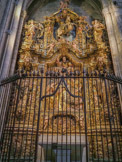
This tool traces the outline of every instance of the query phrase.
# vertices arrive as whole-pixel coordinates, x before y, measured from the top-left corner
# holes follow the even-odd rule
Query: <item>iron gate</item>
[[[9,101],[9,106],[4,114],[3,131],[1,141],[1,161],[18,162],[22,161],[27,162],[31,161],[38,162],[42,161],[61,162],[78,162],[83,161],[95,162],[107,161],[105,162],[114,161],[122,162],[122,138],[120,112],[120,106],[117,91],[117,86],[121,86],[122,80],[119,78],[102,73],[81,73],[78,71],[68,73],[64,68],[61,73],[50,71],[45,74],[43,72],[25,73],[18,74],[12,77],[8,78],[1,82],[1,91],[3,93],[3,98],[5,103]],[[7,97],[11,95],[10,99]],[[3,114],[2,112],[1,117],[2,119]]]

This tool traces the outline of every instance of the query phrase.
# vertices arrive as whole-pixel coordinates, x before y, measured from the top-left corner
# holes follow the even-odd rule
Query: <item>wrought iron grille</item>
[[[122,161],[122,138],[120,112],[120,105],[117,90],[117,86],[121,86],[122,80],[116,77],[101,73],[81,73],[78,71],[68,73],[64,68],[62,74],[54,72],[48,72],[44,75],[43,71],[39,72],[19,74],[12,77],[8,78],[1,82],[1,94],[2,100],[5,104],[9,101],[8,107],[4,113],[1,113],[1,120],[4,115],[4,120],[1,125],[3,124],[3,129],[1,141],[1,161],[16,162],[24,161],[25,162],[71,162],[103,162],[101,161],[110,162],[108,161],[118,162]]]

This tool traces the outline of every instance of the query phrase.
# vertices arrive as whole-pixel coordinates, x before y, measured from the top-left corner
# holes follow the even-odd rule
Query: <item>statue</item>
[[[61,38],[65,33],[65,26],[64,22],[61,21],[60,24],[60,26],[57,31],[57,39]]]
[[[94,31],[94,37],[96,42],[98,46],[98,48],[102,49],[106,49],[107,48],[104,42],[103,41],[103,37],[102,39],[103,35],[103,31],[105,28],[105,26],[101,23],[98,21],[96,20],[92,22]]]
[[[57,57],[56,62],[57,67],[61,67],[62,64],[59,58],[58,59]]]
[[[66,23],[66,25],[65,23],[67,30],[68,35],[70,31],[72,31],[74,27],[74,23],[71,22],[71,20],[70,16],[67,16]]]
[[[55,43],[54,42],[52,43],[47,47],[48,49],[46,56],[48,56],[52,55],[54,51]]]
[[[38,25],[38,32],[37,39],[39,39],[43,37],[44,33],[44,27],[40,22]]]
[[[68,8],[70,1],[71,0],[62,0],[64,1],[60,1],[60,9]]]
[[[63,21],[58,21],[59,23],[59,29],[58,27],[57,32],[56,35],[57,33],[57,38],[65,38],[67,40],[72,41],[73,39],[73,37],[75,37],[74,31],[75,23],[72,23],[70,15],[68,15],[67,13],[63,15],[63,20],[65,20],[65,22]]]
[[[25,31],[26,29],[25,33],[26,37],[28,40],[32,40],[34,35],[35,35],[35,31],[36,27],[35,28],[34,22],[35,21],[32,20],[28,21],[28,22],[25,26]]]
[[[62,67],[67,68],[68,66],[67,60],[65,56],[63,56],[62,61]]]

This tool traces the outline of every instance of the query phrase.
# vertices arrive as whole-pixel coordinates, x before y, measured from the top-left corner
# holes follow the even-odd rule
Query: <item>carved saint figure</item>
[[[32,40],[32,39],[35,34],[35,28],[36,28],[34,24],[34,22],[35,21],[31,20],[28,22],[29,23],[25,25],[25,29],[26,29],[25,35],[27,36],[27,39]]]
[[[67,62],[65,55],[62,59],[62,67],[67,68],[68,65]]]
[[[44,34],[44,27],[40,22],[38,25],[38,32],[37,39],[40,39]]]
[[[95,40],[99,46],[100,45],[102,44],[100,43],[103,43],[102,37],[103,35],[103,30],[105,27],[103,24],[96,20],[92,22],[94,31],[94,36]]]

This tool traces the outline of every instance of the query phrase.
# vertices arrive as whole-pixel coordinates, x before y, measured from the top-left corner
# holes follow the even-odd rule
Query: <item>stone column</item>
[[[15,6],[14,0],[9,0],[7,3],[7,4],[4,15],[3,16],[0,26],[0,67],[2,66],[4,58],[5,57],[4,54],[5,49],[7,41],[11,32],[11,21],[13,14],[13,13]]]
[[[116,37],[116,34],[114,29],[114,25],[113,25],[114,23],[112,19],[111,13],[110,13],[109,9],[109,5],[106,5],[106,0],[102,0],[103,4],[104,4],[103,7],[103,16],[104,14],[107,29],[109,40],[111,51],[111,52],[113,63],[115,74],[118,76],[122,76],[122,70],[121,66],[122,66],[121,62],[119,58],[121,57],[119,53],[118,45]]]
[[[116,21],[112,12],[113,12],[111,6],[110,2],[109,2],[106,0],[101,0],[103,5],[103,16],[104,14],[107,29],[108,35],[111,51],[111,53],[113,64],[115,75],[121,77],[122,79],[122,56],[121,49],[122,47],[120,47],[120,37],[117,35],[120,35],[119,30],[119,28],[117,24],[116,25]],[[122,111],[122,86],[118,84],[117,83],[119,97],[121,106],[121,113]]]
[[[109,11],[111,15],[113,23],[115,33],[118,47],[119,53],[119,58],[121,64],[122,62],[122,0],[120,3],[119,1],[121,0],[118,0],[114,1],[116,0],[111,0],[111,2],[109,6]]]
[[[22,31],[25,19],[27,14],[26,9],[27,0],[25,0],[23,5],[23,9],[22,10],[20,19],[19,24],[18,33],[17,31],[16,39],[15,43],[14,48],[12,59],[10,71],[10,75],[13,75],[15,71],[15,68],[18,54],[19,46],[20,44]]]
[[[23,0],[19,0],[19,1],[14,10],[14,12],[12,16],[11,27],[11,32],[9,37],[6,43],[6,51],[5,49],[3,54],[5,57],[3,61],[2,59],[1,75],[1,79],[3,79],[3,78],[8,76],[9,74],[10,67],[11,63],[12,55],[13,55],[13,51],[15,43],[17,33],[18,29],[19,21],[20,21],[20,17],[22,9],[23,4]]]
[[[9,76],[10,75],[11,65],[15,62],[12,62],[13,57],[13,53],[15,46],[15,44],[17,36],[19,24],[20,22],[21,14],[24,2],[26,2],[23,0],[19,0],[17,4],[15,4],[14,11],[12,15],[11,16],[11,20],[10,24],[11,28],[11,32],[9,36],[6,40],[5,48],[4,53],[3,52],[4,58],[2,59],[2,63],[0,71],[1,73],[1,79],[5,79],[4,78]],[[0,87],[0,116],[1,114],[0,123],[0,136],[1,136],[5,119],[7,107],[8,107],[9,101],[11,90],[11,84],[8,84],[5,86]]]
[[[120,0],[111,0],[111,15],[112,13],[113,17],[115,17],[115,18],[118,28],[120,35],[119,36],[121,39],[122,42],[122,1]]]

